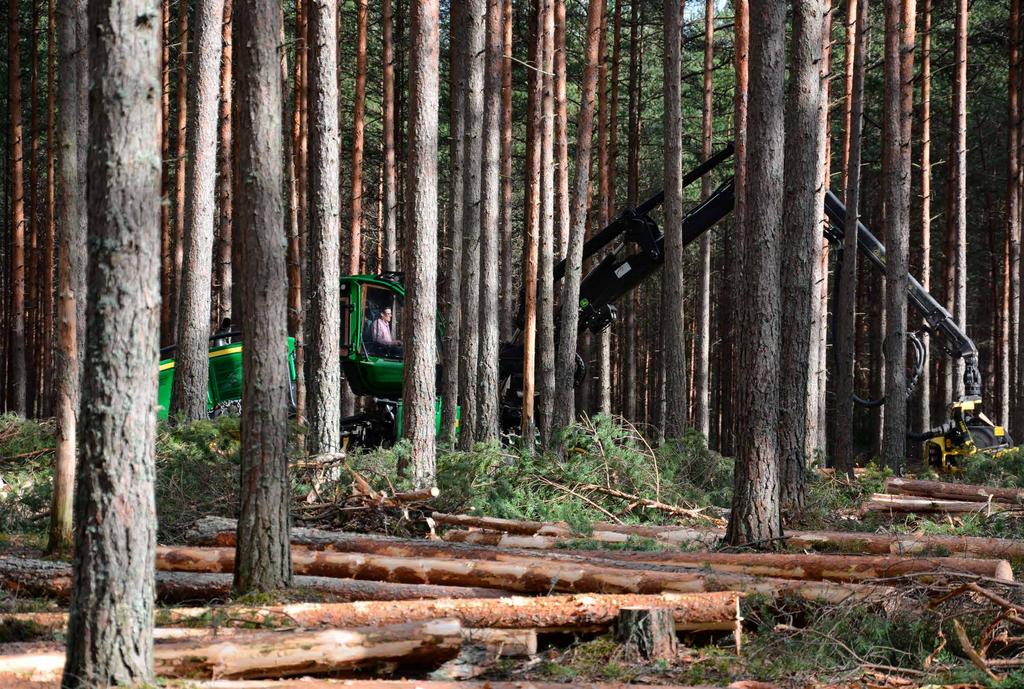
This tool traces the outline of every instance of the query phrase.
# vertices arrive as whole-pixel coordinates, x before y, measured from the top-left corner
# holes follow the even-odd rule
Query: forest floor
[[[564,438],[568,459],[483,445],[471,453],[444,451],[438,457],[439,496],[425,503],[385,510],[345,501],[356,491],[394,495],[410,487],[396,477],[406,449],[351,454],[344,462],[317,463],[292,448],[293,523],[327,530],[420,537],[444,530],[429,518],[433,511],[566,524],[577,537],[561,540],[561,549],[669,550],[682,548],[651,538],[630,537],[626,543],[611,544],[588,538],[595,523],[611,520],[644,525],[682,524],[696,528],[721,528],[727,515],[732,482],[731,461],[707,449],[699,434],[654,451],[633,427],[608,418],[576,425]],[[1024,667],[985,671],[970,661],[953,625],[962,624],[970,639],[989,638],[998,623],[1004,638],[1016,639],[1024,623],[1012,615],[993,616],[963,596],[932,605],[944,591],[923,584],[897,588],[899,600],[831,603],[750,594],[742,597],[743,645],[738,654],[731,633],[684,634],[677,659],[647,664],[629,656],[608,634],[553,635],[542,639],[536,655],[493,659],[476,669],[475,679],[567,683],[593,682],[724,686],[739,680],[757,680],[789,687],[820,686],[904,687],[949,684],[1024,686]],[[204,515],[235,517],[239,444],[238,419],[222,419],[185,425],[162,424],[158,436],[157,502],[160,544],[184,544],[189,527]],[[884,489],[887,473],[870,467],[851,482],[815,471],[810,475],[806,510],[790,519],[790,529],[997,537],[1024,540],[1024,518],[1019,510],[951,515],[860,514],[861,503]],[[53,425],[0,417],[0,556],[39,557],[44,544],[50,494]],[[996,487],[1024,487],[1024,452],[996,459],[977,456],[955,480]],[[5,613],[64,610],[58,600],[7,593],[0,587],[0,621]],[[267,605],[308,600],[314,593],[301,590],[275,598],[223,600],[223,604]],[[998,591],[1010,602],[1024,607],[1024,585],[1001,583]],[[0,643],[21,641],[22,627],[0,622]],[[1022,648],[1006,643],[1005,657],[1018,658]],[[919,470],[918,477],[950,479]],[[614,488],[620,495],[601,492],[600,487]],[[61,631],[46,636],[59,642]],[[1019,572],[1024,561],[1010,563]]]

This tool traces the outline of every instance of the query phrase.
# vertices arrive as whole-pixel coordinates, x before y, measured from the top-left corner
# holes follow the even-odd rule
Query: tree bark
[[[161,132],[161,190],[162,198],[171,198],[171,177],[170,173],[171,161],[171,73],[170,56],[171,34],[171,0],[161,1],[162,21],[162,36],[161,73],[162,77],[161,108],[160,128]],[[171,203],[161,203],[161,327],[160,340],[161,346],[169,345],[174,335],[172,324],[172,305],[169,296],[172,292],[173,276],[173,230],[171,226]]]
[[[407,311],[410,325],[404,370],[404,410],[405,438],[410,441],[414,485],[419,488],[432,486],[435,482],[436,318],[437,251],[437,111],[439,56],[439,10],[437,0],[423,0],[413,5],[410,51],[409,120],[407,183],[409,209],[405,264],[408,271]]]
[[[537,345],[540,369],[538,423],[542,446],[549,447],[554,430],[552,420],[554,408],[555,376],[554,286],[553,282],[554,248],[555,183],[554,134],[555,106],[554,101],[554,0],[543,0],[542,24],[540,36],[543,47],[542,73],[543,81],[541,104],[542,115],[540,164],[541,170],[540,189],[541,203],[537,291],[538,313]]]
[[[82,386],[82,433],[75,502],[75,519],[82,527],[76,533],[66,672],[62,685],[68,689],[148,681],[152,674],[152,635],[154,590],[153,561],[156,535],[153,484],[157,386],[153,362],[159,347],[160,156],[159,112],[159,12],[153,0],[135,0],[114,5],[97,0],[88,2],[88,26],[104,26],[106,31],[89,33],[90,97],[94,106],[89,119],[88,178],[88,220],[90,253],[88,321],[89,336]]]
[[[8,9],[7,65],[10,162],[10,217],[11,227],[10,252],[10,288],[8,356],[8,390],[7,409],[23,416],[28,412],[26,404],[27,399],[25,309],[26,292],[25,279],[25,237],[26,225],[22,111],[20,58],[19,3],[15,0],[9,0]]]
[[[501,302],[500,335],[503,342],[511,340],[516,307],[515,300],[515,292],[511,287],[514,283],[513,267],[514,261],[512,240],[513,233],[512,138],[513,134],[512,113],[512,61],[513,29],[512,0],[503,0],[503,10],[504,52],[502,64],[501,185],[502,192],[501,221],[501,284],[507,288],[501,290],[500,298]]]
[[[58,227],[61,250],[58,277],[57,343],[54,370],[56,378],[56,447],[54,455],[54,482],[47,553],[70,551],[73,536],[72,517],[80,390],[79,354],[77,332],[85,326],[77,317],[77,302],[85,299],[86,249],[86,208],[85,189],[79,185],[80,168],[85,166],[86,143],[80,139],[79,117],[87,108],[87,95],[78,91],[78,70],[87,70],[87,48],[78,38],[85,32],[86,3],[82,0],[62,4],[56,16],[60,43],[59,75],[60,95],[57,129],[59,202],[58,207]]]
[[[633,208],[638,204],[641,95],[641,71],[639,27],[639,0],[632,0],[630,11],[630,61],[628,89],[627,186],[627,206]],[[637,328],[640,305],[641,289],[637,287],[631,296],[630,305],[626,310],[624,331],[626,360],[623,375],[623,386],[625,394],[624,415],[631,422],[640,421],[640,404],[638,366]]]
[[[187,169],[188,103],[187,99],[188,89],[189,11],[189,0],[178,0],[178,21],[179,33],[178,40],[176,112],[176,130],[174,220],[173,234],[171,240],[171,294],[163,296],[170,301],[170,314],[171,332],[177,333],[179,320],[179,304],[181,289],[181,276],[184,251]]]
[[[367,0],[356,0],[357,26],[355,88],[353,110],[353,142],[351,180],[352,188],[349,258],[349,274],[357,274],[361,273],[363,171],[365,116],[365,107],[368,11]]]
[[[41,245],[42,254],[39,281],[42,321],[40,332],[39,371],[38,378],[40,387],[38,413],[45,418],[54,416],[53,381],[54,373],[53,354],[55,335],[55,301],[56,199],[56,136],[55,129],[56,107],[56,78],[55,73],[57,57],[56,22],[56,0],[49,0],[47,4],[48,27],[47,32],[47,123],[46,144],[47,171],[46,192],[46,210],[44,230]]]
[[[711,431],[711,397],[710,374],[711,340],[711,278],[712,234],[706,231],[701,237],[699,250],[696,304],[696,341],[694,405],[694,427],[709,440]],[[714,0],[706,0],[704,11],[704,43],[701,159],[705,161],[712,155],[714,119],[713,106]],[[706,200],[712,192],[712,181],[709,173],[701,179],[701,199]]]
[[[921,156],[920,160],[921,174],[921,222],[919,238],[920,254],[920,271],[919,276],[923,289],[928,292],[931,288],[931,221],[932,209],[931,132],[931,0],[923,0],[921,42]],[[931,427],[931,391],[932,387],[931,362],[927,362],[918,384],[919,394],[914,424],[919,431]],[[923,334],[921,339],[927,350],[929,345],[929,335]]]
[[[1007,212],[1008,275],[1009,289],[1004,297],[1007,301],[1009,338],[1000,365],[1002,371],[1004,397],[1009,403],[999,418],[1005,423],[1012,417],[1013,429],[1024,428],[1024,405],[1019,398],[1020,382],[1020,291],[1021,197],[1024,186],[1020,159],[1021,149],[1021,104],[1020,100],[1021,78],[1020,66],[1021,54],[1021,17],[1020,0],[1011,0],[1010,7],[1008,93],[1008,153]]]
[[[778,457],[780,324],[781,320],[780,230],[782,215],[784,137],[783,114],[778,104],[783,98],[785,3],[774,0],[756,6],[750,20],[750,87],[746,158],[740,163],[746,172],[742,217],[743,269],[748,276],[748,289],[740,308],[740,323],[752,325],[739,344],[739,364],[744,374],[739,381],[738,416],[740,429],[734,484],[734,493],[727,537],[729,544],[761,542],[781,536]]]
[[[665,56],[663,87],[665,100],[664,117],[665,186],[664,225],[666,229],[665,248],[665,261],[662,278],[664,312],[661,317],[672,326],[663,330],[662,336],[665,377],[666,417],[664,435],[666,439],[681,439],[686,429],[688,407],[686,365],[686,347],[684,321],[684,290],[683,286],[684,252],[680,227],[683,219],[681,79],[682,74],[681,51],[683,36],[683,18],[680,0],[664,0],[664,34]]]
[[[441,441],[453,446],[457,440],[458,413],[460,397],[460,344],[461,340],[463,235],[465,224],[466,206],[464,201],[465,177],[465,129],[467,76],[465,50],[461,40],[464,23],[464,3],[456,2],[451,6],[449,52],[449,152],[450,158],[448,222],[446,237],[446,252],[443,258],[447,278],[442,285],[442,313],[445,323],[441,347],[441,388],[442,402]]]
[[[568,255],[571,229],[569,175],[568,127],[567,69],[566,6],[565,0],[553,0],[555,16],[554,59],[554,77],[555,121],[554,126],[556,167],[555,172],[555,209],[554,248],[556,260],[563,260]],[[569,419],[575,415],[570,412]],[[556,399],[556,406],[561,403]]]
[[[821,176],[821,140],[825,134],[819,110],[823,98],[820,73],[825,7],[821,0],[798,0],[794,2],[792,47],[790,55],[790,80],[786,94],[783,233],[787,239],[786,270],[782,271],[782,302],[786,304],[787,315],[797,323],[814,323],[815,303],[820,300],[820,289],[815,279],[821,236],[821,214],[824,192]],[[813,377],[811,348],[818,346],[816,329],[812,328],[785,328],[781,340],[781,364],[779,400],[780,497],[783,510],[789,514],[802,512],[805,500],[805,476],[811,457],[808,451],[817,432],[816,413],[818,402]]]
[[[304,424],[306,414],[305,403],[307,382],[304,339],[306,312],[302,292],[309,287],[303,277],[303,263],[307,259],[308,227],[308,185],[307,156],[309,80],[308,60],[310,0],[295,0],[295,52],[293,70],[294,101],[291,114],[291,130],[285,145],[285,165],[289,198],[288,213],[287,269],[288,279],[287,331],[296,339],[295,359],[296,377],[296,419]],[[287,83],[288,66],[286,53],[281,53],[281,80],[283,85]],[[285,117],[285,106],[282,102],[282,117]]]
[[[222,33],[222,59],[220,81],[219,145],[219,170],[217,178],[217,196],[219,208],[218,221],[216,266],[217,276],[216,282],[218,311],[216,322],[211,324],[216,327],[226,319],[232,318],[233,267],[232,254],[232,223],[233,219],[232,198],[233,151],[231,134],[232,94],[232,0],[225,0]]]
[[[288,400],[286,247],[280,228],[285,227],[282,194],[282,89],[278,48],[282,20],[280,8],[267,1],[236,7],[234,22],[234,43],[240,47],[237,59],[235,136],[240,180],[236,217],[243,258],[243,293],[242,326],[244,341],[241,456],[241,505],[238,526],[238,565],[235,571],[235,589],[241,593],[272,590],[291,585],[288,510],[289,490],[286,453]]]
[[[458,448],[471,451],[476,440],[477,426],[477,382],[479,354],[480,277],[481,203],[482,152],[484,133],[483,128],[486,0],[469,0],[464,6],[462,39],[465,43],[466,79],[464,132],[463,207],[461,288],[460,298],[462,310],[459,327],[459,391],[461,403],[461,415]]]
[[[886,464],[898,473],[906,456],[907,408],[906,352],[911,164],[911,119],[913,112],[912,63],[914,44],[914,0],[886,0],[884,137],[883,184],[885,190],[886,292],[886,406],[884,418],[884,451]]]
[[[520,434],[525,439],[532,439],[536,431],[535,406],[536,372],[537,306],[537,287],[540,228],[540,212],[541,136],[541,105],[543,82],[539,74],[543,57],[541,0],[530,0],[529,62],[534,67],[529,70],[528,79],[526,150],[526,209],[525,236],[523,248],[523,388]]]
[[[678,652],[678,645],[671,612],[663,608],[629,606],[621,609],[615,624],[615,639],[627,657],[639,657],[649,661],[657,661],[670,662],[676,659]]]
[[[608,116],[609,105],[608,96],[607,2],[605,2],[601,15],[597,96],[597,162],[598,174],[596,212],[593,219],[599,229],[609,224],[608,201],[610,194]],[[611,415],[611,328],[609,327],[591,337],[592,348],[596,356],[595,374],[592,379],[595,385],[592,396],[592,402],[596,402],[595,413],[606,415]]]
[[[846,232],[844,236],[836,299],[837,323],[833,338],[836,349],[836,372],[835,430],[836,467],[852,477],[855,452],[853,431],[854,417],[854,394],[858,261],[857,232]],[[863,123],[863,103],[866,47],[868,23],[868,0],[858,0],[856,24],[852,28],[854,48],[850,97],[850,112],[847,162],[844,170],[846,211],[845,228],[856,227],[860,217],[860,196],[861,134]]]
[[[395,112],[395,86],[393,28],[392,0],[383,0],[382,5],[383,77],[383,108],[384,166],[384,225],[383,229],[384,247],[384,271],[395,271],[398,267],[397,219],[398,212],[397,193],[398,176],[395,155],[395,137],[396,133]]]
[[[216,151],[224,4],[222,0],[202,0],[196,4],[192,78],[189,82],[188,111],[190,119],[187,160],[187,188],[183,260],[181,268],[175,361],[170,412],[190,420],[206,419],[210,371],[208,355],[209,344],[210,299],[216,194]]]
[[[307,283],[309,311],[306,353],[308,357],[308,386],[307,413],[309,424],[307,435],[308,451],[313,454],[340,452],[341,388],[339,246],[340,238],[339,159],[336,3],[326,0],[314,0],[309,5],[310,79],[310,153],[309,158],[310,202],[309,248],[310,276]],[[352,233],[358,238],[357,216],[354,215]],[[365,5],[359,10],[365,16]],[[363,63],[365,72],[365,49]]]
[[[949,166],[951,211],[949,218],[949,237],[954,240],[954,265],[953,316],[958,326],[965,331],[967,327],[966,307],[967,289],[967,190],[966,185],[967,163],[967,58],[968,4],[966,0],[957,0],[955,21],[954,78],[952,91],[951,134],[952,159]],[[964,393],[964,361],[956,358],[953,370],[952,393],[953,399],[959,399]]]
[[[476,439],[486,442],[498,441],[500,428],[498,364],[499,348],[499,305],[498,301],[500,250],[500,207],[502,84],[502,69],[504,49],[504,35],[501,0],[487,0],[486,17],[486,41],[483,134],[481,169],[480,240],[479,337],[478,366],[475,385],[477,389]]]
[[[565,272],[562,284],[561,311],[559,325],[557,397],[555,401],[553,423],[556,430],[566,427],[572,422],[574,414],[574,376],[579,312],[578,308],[586,223],[592,147],[595,92],[597,87],[601,18],[604,8],[604,0],[591,0],[588,7],[585,59],[580,98],[574,166],[575,172]]]

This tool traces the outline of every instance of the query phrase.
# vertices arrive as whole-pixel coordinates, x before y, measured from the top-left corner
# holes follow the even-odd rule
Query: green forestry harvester
[[[341,278],[342,367],[352,393],[372,399],[365,412],[343,420],[343,433],[350,443],[368,446],[392,443],[401,435],[403,362],[402,336],[405,289],[400,272],[377,275],[354,275]],[[955,470],[961,459],[981,450],[998,453],[1013,445],[1005,429],[993,423],[981,411],[981,381],[977,347],[943,307],[910,275],[908,301],[919,317],[919,329],[909,334],[910,351],[914,361],[909,379],[911,391],[924,368],[927,355],[923,335],[927,334],[947,356],[963,360],[963,395],[952,404],[948,421],[910,437],[924,443],[926,462],[945,470]],[[579,327],[600,333],[616,318],[615,303],[658,270],[664,261],[664,235],[650,215],[665,199],[660,192],[635,208],[627,209],[584,244],[584,259],[604,255],[582,280],[579,303]],[[209,406],[212,415],[238,406],[241,390],[241,345],[238,333],[231,333],[210,349],[211,380]],[[522,397],[522,335],[520,326],[511,341],[501,345],[499,367],[502,424],[505,429],[518,430]],[[709,198],[687,212],[680,229],[684,244],[694,241],[732,211],[734,204],[733,179],[722,183]],[[841,260],[846,211],[841,201],[830,191],[825,196],[825,212],[829,221],[824,232]],[[884,276],[885,248],[863,224],[858,222],[858,246],[870,266]],[[162,352],[160,387],[161,414],[166,414],[174,363],[169,350]],[[732,156],[731,145],[687,174],[683,185],[691,184]],[[578,355],[574,375],[577,386],[583,380],[586,366]],[[566,264],[564,260],[553,269],[556,284],[565,274]],[[382,328],[377,321],[386,310],[387,328]],[[877,407],[882,402],[857,399],[859,403]],[[289,353],[293,357],[294,343],[289,341]]]

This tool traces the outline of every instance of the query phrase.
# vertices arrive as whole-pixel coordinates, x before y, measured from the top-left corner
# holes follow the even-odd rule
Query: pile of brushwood
[[[952,682],[1007,686],[1024,682],[1024,587],[1015,581],[1014,568],[1024,561],[1024,532],[1019,525],[1024,493],[1008,467],[1021,459],[982,460],[966,481],[897,478],[869,468],[852,481],[820,471],[809,477],[808,508],[767,551],[722,546],[731,477],[728,460],[709,452],[698,435],[653,451],[633,427],[602,417],[567,431],[570,460],[491,446],[439,455],[438,488],[414,491],[400,476],[406,450],[314,457],[292,450],[294,587],[275,596],[233,597],[237,420],[160,427],[158,503],[164,519],[155,566],[159,599],[154,662],[163,686],[228,687],[425,687],[578,686],[582,683],[745,686],[846,685],[900,687]],[[0,510],[9,544],[0,560],[0,686],[57,686],[61,669],[71,568],[65,561],[40,559],[32,536],[45,495],[48,426],[0,419]],[[11,495],[37,496],[41,503],[17,509]],[[387,683],[385,679],[416,677],[410,685]],[[290,677],[322,678],[287,685]]]

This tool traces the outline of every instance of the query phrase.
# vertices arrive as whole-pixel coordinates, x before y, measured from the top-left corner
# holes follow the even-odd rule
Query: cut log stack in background
[[[292,532],[295,585],[320,602],[260,607],[171,608],[159,613],[155,658],[158,675],[165,678],[268,679],[314,674],[343,674],[372,667],[422,675],[443,665],[442,677],[465,677],[465,649],[484,648],[485,657],[537,654],[539,638],[613,631],[642,657],[663,659],[676,652],[673,632],[687,635],[712,633],[741,649],[741,597],[753,593],[843,604],[899,605],[899,588],[907,584],[956,586],[965,581],[1014,581],[1009,559],[1024,557],[1024,543],[1004,539],[827,532],[786,532],[787,553],[710,552],[723,537],[719,529],[598,523],[588,540],[623,544],[636,537],[651,539],[667,547],[662,551],[558,549],[579,538],[564,524],[433,513],[430,526],[448,528],[442,539],[412,539],[296,528]],[[184,545],[159,547],[156,560],[158,597],[165,603],[210,603],[230,597],[236,527],[234,520],[211,517],[198,521]],[[64,647],[57,642],[66,625],[66,613],[3,615],[0,626],[26,642],[0,649],[0,676],[53,684],[59,679]],[[931,504],[949,500],[989,509],[1014,509],[1024,501],[1024,492],[890,478],[884,498],[891,507],[905,496]],[[0,556],[0,585],[11,593],[68,600],[71,568],[65,563]],[[412,496],[418,501],[431,498],[437,491]],[[381,505],[389,498],[372,496]]]

